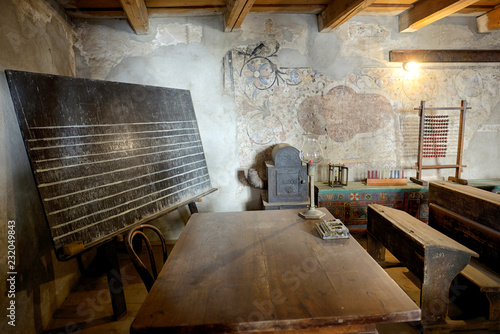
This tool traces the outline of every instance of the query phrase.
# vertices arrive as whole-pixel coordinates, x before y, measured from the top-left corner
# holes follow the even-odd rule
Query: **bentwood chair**
[[[149,292],[155,281],[158,275],[156,264],[151,243],[149,239],[144,232],[144,229],[152,230],[159,238],[161,243],[163,256],[163,262],[165,262],[168,255],[166,242],[160,230],[154,226],[147,224],[142,224],[130,230],[125,239],[126,248],[136,269],[144,283],[148,292]],[[139,238],[143,240],[148,252],[151,269],[150,271],[139,256],[140,248],[137,252],[134,248],[134,238]]]

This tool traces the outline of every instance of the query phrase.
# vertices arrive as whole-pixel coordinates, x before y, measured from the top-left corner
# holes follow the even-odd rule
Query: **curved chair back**
[[[152,225],[146,224],[142,224],[130,230],[125,239],[126,248],[136,269],[144,283],[148,292],[149,292],[155,281],[158,275],[158,273],[151,243],[146,235],[143,231],[145,229],[151,230],[157,234],[161,242],[163,255],[163,262],[165,262],[167,258],[167,246],[164,237],[159,229]],[[141,238],[145,244],[148,252],[151,269],[150,271],[142,260],[141,260],[133,246],[133,240],[137,237]]]

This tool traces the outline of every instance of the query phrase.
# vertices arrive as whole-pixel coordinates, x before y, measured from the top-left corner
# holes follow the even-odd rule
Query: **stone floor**
[[[79,284],[55,313],[50,327],[45,333],[57,334],[78,332],[82,334],[99,333],[129,333],[129,328],[147,294],[147,291],[129,259],[124,247],[120,247],[118,252],[124,284],[127,307],[127,313],[117,321],[113,321],[109,293],[105,271],[94,263],[86,271]],[[405,268],[398,265],[398,261],[389,252],[386,256],[386,271],[402,288],[417,305],[419,304],[419,280],[415,277]],[[403,324],[380,325],[376,327],[380,334],[417,334],[423,332],[419,324]],[[465,312],[456,305],[450,305],[450,316],[452,313],[462,318]],[[475,333],[500,333],[500,331],[470,330],[459,332],[468,334]],[[366,238],[362,236],[355,236],[362,246],[366,248]]]

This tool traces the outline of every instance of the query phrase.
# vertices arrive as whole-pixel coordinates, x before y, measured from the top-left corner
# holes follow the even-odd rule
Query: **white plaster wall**
[[[235,35],[224,35],[221,31],[221,18],[198,18],[196,19],[151,19],[151,33],[146,36],[137,36],[131,33],[126,21],[112,23],[112,27],[107,26],[108,22],[97,22],[91,21],[78,23],[75,28],[77,39],[76,47],[83,62],[89,68],[79,67],[81,73],[90,73],[91,78],[185,89],[190,89],[213,184],[219,189],[217,193],[207,196],[202,203],[197,203],[201,211],[232,211],[246,210],[246,197],[238,187],[237,171],[239,167],[237,153],[234,102],[231,96],[223,94],[221,64],[228,45],[232,45],[231,41],[237,39]]]
[[[202,211],[229,211],[259,208],[260,190],[251,189],[238,172],[239,168],[260,165],[269,158],[272,145],[279,143],[279,138],[268,146],[256,146],[251,141],[242,145],[240,138],[247,136],[238,125],[246,115],[240,109],[252,101],[238,98],[238,92],[231,89],[226,53],[230,51],[250,49],[261,42],[281,44],[277,62],[280,66],[310,68],[321,73],[322,77],[331,87],[341,84],[348,84],[361,91],[366,90],[386,97],[391,103],[391,116],[395,121],[381,131],[357,135],[350,143],[329,142],[325,145],[337,154],[334,162],[355,161],[349,157],[356,155],[364,166],[390,159],[407,169],[407,177],[412,175],[411,167],[417,158],[400,159],[396,151],[402,140],[397,121],[413,113],[421,99],[428,99],[433,106],[458,106],[461,99],[470,99],[475,108],[467,123],[466,146],[464,161],[469,166],[462,175],[466,178],[499,178],[498,158],[500,141],[499,122],[499,69],[497,64],[469,64],[428,66],[422,70],[423,82],[411,84],[401,69],[387,62],[389,51],[395,49],[500,49],[500,32],[480,35],[475,32],[474,19],[461,17],[444,19],[411,34],[397,33],[397,17],[356,17],[330,33],[322,34],[317,32],[316,18],[312,15],[248,15],[240,31],[224,34],[222,17],[151,19],[151,33],[146,36],[135,36],[125,21],[98,21],[77,22],[75,27],[79,59],[78,74],[93,78],[187,89],[191,91],[213,184],[219,191],[208,196],[199,206]],[[378,84],[394,80],[406,81],[406,87],[388,87]],[[291,130],[283,136],[291,144],[297,146],[295,130]],[[433,172],[429,177],[437,179],[451,173]],[[469,88],[479,76],[483,80],[480,86]],[[386,157],[377,153],[377,149],[388,152]],[[352,173],[354,179],[361,177],[359,173]],[[463,86],[456,88],[462,78]],[[438,88],[428,89],[429,84]],[[273,108],[280,109],[279,103]]]
[[[258,158],[257,165],[268,159],[272,145],[243,147],[239,141],[238,123],[244,121],[235,91],[231,88],[225,56],[230,51],[246,49],[263,42],[279,42],[281,48],[276,61],[282,66],[310,68],[320,73],[331,86],[349,82],[356,75],[356,89],[366,89],[383,77],[378,72],[394,74],[399,71],[387,63],[389,49],[469,48],[500,49],[500,32],[478,35],[472,18],[447,18],[411,34],[398,34],[396,17],[357,17],[329,34],[317,34],[316,18],[311,15],[250,15],[239,32],[223,33],[222,17],[151,19],[151,34],[137,37],[124,20],[75,22],[72,29],[48,2],[37,0],[0,0],[2,19],[0,23],[0,226],[5,229],[7,220],[16,220],[17,255],[16,332],[36,333],[41,331],[78,276],[75,262],[61,263],[54,258],[52,247],[12,104],[3,69],[14,69],[73,76],[77,65],[76,76],[187,89],[191,91],[213,184],[219,191],[206,197],[199,205],[200,211],[234,211],[258,208],[260,191],[249,187],[239,171],[248,155],[255,153]],[[428,77],[436,78],[441,99],[431,101],[438,105],[456,104],[462,98],[473,100],[476,114],[469,121],[464,162],[469,165],[463,174],[465,178],[499,178],[500,138],[500,72],[497,64],[478,65],[431,66],[424,71]],[[397,132],[389,128],[389,139],[382,140],[384,132],[361,134],[348,144],[329,143],[340,160],[348,158],[349,152],[356,151],[368,164],[376,152],[367,144],[379,139],[379,147],[392,144]],[[381,87],[376,91],[390,100],[395,117],[418,105],[418,93],[415,100],[397,96],[397,90]],[[188,216],[184,208],[163,219],[171,239],[175,238]],[[6,229],[0,233],[1,279],[6,281]],[[1,321],[0,329],[3,334],[12,332],[6,321]],[[0,298],[0,307],[6,311],[8,298]],[[74,44],[77,55],[73,55],[73,30],[76,36]],[[181,222],[172,228],[171,221]],[[446,78],[451,73],[454,79]]]
[[[15,114],[4,71],[6,69],[30,71],[66,75],[75,75],[74,55],[72,49],[72,28],[47,2],[35,0],[0,0],[0,11],[2,15],[0,22],[0,255],[1,262],[0,269],[0,306],[1,310],[0,333],[41,333],[47,326],[53,313],[64,300],[79,276],[76,260],[62,263],[56,260],[51,241]],[[16,289],[15,298],[8,298],[5,292],[7,272],[15,271],[7,269],[7,223],[10,219],[15,221]],[[16,314],[15,327],[8,325],[7,308],[11,300],[15,300]]]

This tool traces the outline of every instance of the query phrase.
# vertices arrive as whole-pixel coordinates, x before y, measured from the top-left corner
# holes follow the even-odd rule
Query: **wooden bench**
[[[439,182],[432,182],[429,187],[429,225],[475,251],[479,254],[479,258],[471,262],[460,274],[476,286],[486,295],[489,302],[489,320],[500,320],[500,196],[484,190],[461,185]]]
[[[500,276],[486,267],[479,263],[473,259],[460,274],[478,287],[482,293],[484,292],[490,304],[489,307],[489,320],[500,320]]]
[[[452,281],[469,263],[471,256],[478,257],[477,253],[473,251],[403,211],[371,203],[368,207],[368,222],[367,226],[368,238],[367,250],[372,257],[383,262],[385,258],[385,247],[389,250],[400,262],[422,281],[420,304],[422,312],[422,324],[427,325],[444,323],[448,314],[449,296],[449,289]]]

